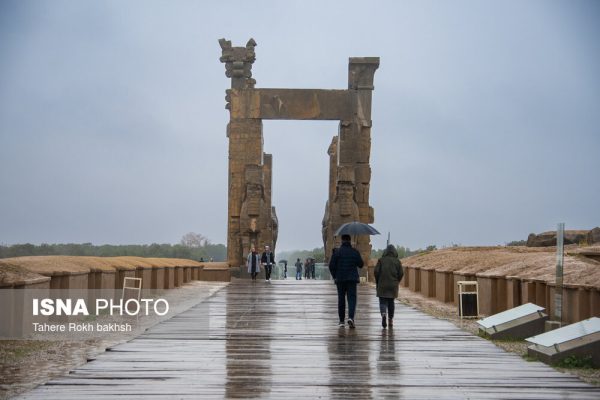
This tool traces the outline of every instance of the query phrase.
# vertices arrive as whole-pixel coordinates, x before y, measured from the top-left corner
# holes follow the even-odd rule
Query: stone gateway
[[[261,249],[268,244],[274,252],[277,238],[278,222],[275,209],[271,202],[272,155],[263,152],[262,119],[327,120],[339,120],[339,129],[327,152],[330,157],[329,197],[325,209],[322,230],[326,258],[330,257],[332,249],[341,241],[332,234],[344,223],[352,221],[374,223],[374,209],[369,205],[371,126],[371,108],[374,74],[379,65],[379,57],[355,57],[349,59],[348,90],[298,89],[269,89],[255,88],[256,81],[252,77],[252,66],[256,58],[255,53],[256,42],[251,38],[244,47],[233,47],[230,41],[219,39],[222,51],[221,62],[225,63],[226,76],[231,79],[231,88],[226,91],[227,108],[230,113],[230,121],[227,127],[227,136],[229,140],[228,217],[227,255],[230,266],[237,267],[244,264],[244,257],[253,245]],[[360,236],[357,240],[356,246],[366,264],[371,251],[370,236]]]

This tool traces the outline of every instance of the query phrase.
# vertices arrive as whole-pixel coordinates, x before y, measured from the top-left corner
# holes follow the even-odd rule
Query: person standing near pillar
[[[352,247],[350,235],[342,235],[342,243],[339,249],[334,252],[329,264],[329,269],[337,287],[338,299],[338,306],[339,326],[344,328],[346,297],[348,302],[348,324],[351,329],[355,329],[355,321],[354,321],[357,299],[357,285],[360,281],[359,277],[358,268],[362,268],[364,264],[360,253]]]
[[[302,263],[300,259],[301,258],[298,258],[296,264],[295,262],[296,272],[296,280],[302,280]]]
[[[259,255],[254,246],[252,246],[250,252],[247,257],[247,267],[248,271],[251,275],[252,280],[255,281],[257,276],[260,271],[260,263],[261,261]]]
[[[305,279],[310,279],[311,277],[311,262],[310,258],[307,258],[305,261]]]
[[[265,250],[262,254],[261,258],[261,262],[265,269],[265,280],[270,282],[272,269],[275,262],[274,254],[271,251],[269,246],[265,246]]]

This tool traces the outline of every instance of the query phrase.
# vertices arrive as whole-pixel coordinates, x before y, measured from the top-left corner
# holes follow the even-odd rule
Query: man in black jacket
[[[261,259],[261,265],[262,263],[265,269],[265,276],[266,281],[270,281],[271,271],[272,273],[272,268],[275,263],[274,255],[270,250],[269,246],[265,246],[265,250],[262,254]]]
[[[342,235],[342,242],[341,247],[334,252],[329,264],[329,269],[337,287],[338,297],[338,304],[339,326],[343,328],[345,317],[345,309],[346,297],[348,302],[348,324],[351,329],[355,328],[354,318],[357,298],[357,285],[359,282],[359,277],[358,268],[362,268],[364,264],[361,256],[359,252],[351,246],[351,239],[349,235]]]

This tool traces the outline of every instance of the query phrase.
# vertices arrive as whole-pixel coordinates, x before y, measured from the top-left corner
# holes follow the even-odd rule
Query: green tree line
[[[429,245],[424,249],[420,249],[412,250],[408,247],[400,246],[395,246],[398,253],[398,257],[402,259],[403,258],[409,257],[414,255],[432,251],[437,249],[437,245]],[[371,258],[377,259],[381,257],[385,249],[372,249]]]
[[[314,258],[318,264],[325,261],[325,255],[323,246],[310,250],[297,250],[280,252],[276,254],[276,261],[284,260],[284,259],[288,261],[288,265],[294,264],[298,258],[303,262],[308,258]],[[432,251],[437,249],[436,245],[431,245],[423,249],[420,248],[412,251],[410,248],[402,246],[396,246],[399,258],[403,258],[422,253]],[[384,249],[372,249],[371,254],[371,258],[379,259],[382,256]]]
[[[190,259],[200,261],[202,260],[207,261],[211,258],[215,261],[226,261],[226,246],[222,244],[216,244],[206,243],[201,246],[192,247],[184,244],[163,244],[153,243],[149,245],[94,245],[90,243],[77,244],[73,243],[63,244],[44,244],[36,245],[27,243],[25,244],[17,244],[8,246],[4,245],[0,245],[0,258],[28,256],[58,255],[79,256],[99,256],[103,257],[114,256],[129,256]]]

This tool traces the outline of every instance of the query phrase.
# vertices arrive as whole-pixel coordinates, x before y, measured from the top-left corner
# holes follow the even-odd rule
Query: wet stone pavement
[[[538,362],[527,362],[515,354],[507,353],[489,342],[461,330],[449,322],[431,317],[407,306],[397,304],[394,330],[383,330],[373,287],[360,286],[355,330],[337,327],[336,287],[329,281],[260,281],[236,280],[200,304],[154,327],[129,342],[115,346],[89,363],[22,396],[28,399],[101,399],[118,397],[132,399],[266,398],[347,399],[460,399],[464,398],[483,399],[511,398],[518,399],[599,399],[600,390]]]

